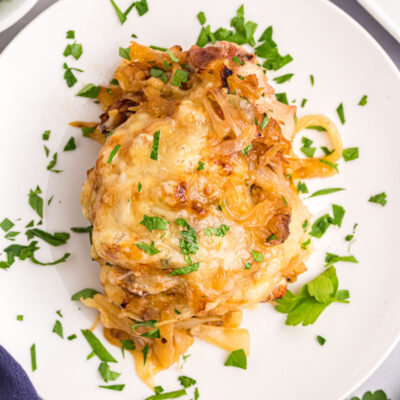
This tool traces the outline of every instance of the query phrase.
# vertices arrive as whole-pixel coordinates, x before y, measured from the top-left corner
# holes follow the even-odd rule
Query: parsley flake
[[[97,98],[98,95],[100,91],[100,87],[93,85],[95,84],[89,83],[91,84],[88,84],[82,89],[77,93],[77,96],[91,98]]]
[[[260,252],[253,250],[251,250],[252,255],[254,260],[255,261],[260,263],[263,262],[263,254]]]
[[[336,110],[340,120],[342,124],[346,124],[344,123],[346,122],[344,112],[343,103],[340,103],[340,104],[337,108]]]
[[[153,242],[152,240],[151,245],[145,244],[147,243],[141,242],[136,244],[137,247],[145,252],[150,255],[154,255],[160,253],[160,252],[161,251],[154,247],[154,240]]]
[[[238,368],[247,369],[247,358],[245,353],[243,349],[239,349],[232,352],[229,356],[224,365],[227,366],[233,366]]]
[[[384,192],[383,192],[376,195],[370,197],[368,201],[371,202],[379,204],[382,206],[385,206],[387,203],[387,194]]]
[[[358,104],[360,106],[364,106],[366,105],[368,100],[368,96],[367,95],[363,95]]]
[[[66,151],[71,151],[75,149],[76,149],[75,137],[71,137],[66,144],[63,150]]]
[[[203,25],[206,23],[206,17],[203,11],[202,11],[197,14],[197,18],[202,26]]]
[[[119,150],[121,146],[118,143],[113,149],[110,154],[107,162],[109,164],[111,164],[112,161],[115,156]]]
[[[52,332],[55,333],[62,338],[63,338],[63,328],[62,323],[58,320],[56,320],[56,321],[53,328]]]
[[[276,83],[281,84],[290,80],[294,75],[293,73],[288,73],[290,74],[286,74],[272,79],[276,82]]]
[[[160,217],[150,217],[144,214],[143,219],[143,220],[139,223],[146,227],[148,231],[152,232],[153,228],[155,230],[168,230],[167,223],[168,225],[168,221],[163,219]]]
[[[158,160],[158,156],[159,146],[160,135],[161,131],[159,130],[160,131],[156,131],[153,136],[153,141],[150,158],[154,160]]]
[[[351,148],[347,148],[343,150],[343,157],[344,161],[349,161],[354,160],[359,158],[359,148],[357,147],[353,147]]]
[[[309,196],[309,198],[318,196],[322,195],[326,195],[332,193],[340,191],[345,190],[344,188],[327,188],[325,189],[319,190],[313,193],[313,194]]]

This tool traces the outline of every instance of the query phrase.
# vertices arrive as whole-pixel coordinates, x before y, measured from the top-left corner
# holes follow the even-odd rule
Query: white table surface
[[[357,389],[354,395],[361,397],[367,390],[374,391],[380,389],[384,390],[391,400],[400,400],[400,342],[383,363],[361,387]],[[377,40],[393,60],[396,65],[400,68],[400,44],[380,25],[354,0],[331,0],[355,19]],[[0,34],[0,52],[4,49],[11,40],[33,19],[57,0],[39,0],[38,4],[24,17],[16,24]],[[307,400],[305,399],[294,399],[297,400]],[[302,2],[308,0],[298,0]]]

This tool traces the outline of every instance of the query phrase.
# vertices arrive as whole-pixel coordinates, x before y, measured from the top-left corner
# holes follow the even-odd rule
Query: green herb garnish
[[[281,84],[290,80],[294,75],[293,73],[289,73],[272,79],[279,84]]]
[[[31,365],[32,371],[35,371],[37,368],[36,351],[36,345],[34,344],[33,343],[30,349],[31,361]]]
[[[147,243],[141,242],[136,244],[137,247],[150,255],[154,255],[160,253],[160,252],[161,251],[154,247],[154,240],[153,242],[152,240],[151,245],[145,244]]]
[[[263,262],[263,254],[260,252],[253,250],[251,250],[252,255],[254,260],[255,261],[260,263]]]
[[[83,45],[76,43],[72,43],[74,44],[68,44],[65,49],[63,53],[64,56],[67,57],[70,55],[72,55],[77,61],[81,56],[83,51],[82,46]]]
[[[56,320],[55,324],[54,324],[52,332],[55,333],[62,338],[63,338],[63,328],[62,323],[58,320]]]
[[[188,80],[188,75],[187,71],[178,69],[178,70],[175,71],[174,76],[173,76],[171,81],[171,85],[179,87],[181,87],[182,83],[186,83]]]
[[[340,120],[343,125],[346,122],[344,112],[343,103],[340,103],[340,104],[337,108],[336,110]]]
[[[94,333],[87,329],[83,330],[81,330],[82,333],[84,337],[85,337],[93,351],[101,361],[108,362],[117,362],[114,358],[107,350],[100,341],[94,334]]]
[[[119,384],[117,385],[101,385],[98,387],[105,389],[117,391],[122,391],[124,389],[125,385],[126,384]]]
[[[73,86],[77,83],[77,79],[73,73],[72,71],[81,72],[83,72],[83,70],[77,68],[71,67],[68,66],[66,62],[65,64],[64,62],[63,67],[65,70],[64,76],[63,77],[66,82],[66,83],[69,88]]]
[[[331,266],[307,284],[303,286],[299,293],[295,296],[289,289],[283,298],[276,300],[278,304],[275,308],[279,312],[288,314],[286,320],[286,325],[294,326],[301,323],[305,326],[312,324],[316,321],[322,312],[331,304],[335,302],[348,303],[349,293],[347,290],[338,290],[338,280],[335,267]]]
[[[385,206],[387,203],[387,199],[386,201],[387,195],[385,192],[383,192],[376,195],[370,197],[368,201],[371,202],[379,204],[382,206]]]
[[[343,150],[343,157],[344,161],[349,161],[354,160],[359,158],[359,149],[358,147],[355,147],[351,148],[347,148]]]
[[[184,267],[178,268],[174,270],[169,274],[170,276],[181,275],[185,275],[189,273],[197,271],[199,268],[199,262],[197,262],[192,264],[191,264]]]
[[[367,95],[363,95],[358,104],[360,106],[365,106],[367,104],[367,100],[368,96]]]
[[[210,236],[214,235],[220,237],[222,237],[226,235],[226,234],[229,230],[229,226],[222,224],[217,228],[206,228],[204,229],[204,233],[206,236]]]
[[[82,89],[77,93],[77,96],[89,98],[97,98],[98,95],[100,91],[100,87],[93,85],[95,84],[89,83],[91,84],[88,84]]]
[[[311,195],[310,194],[309,198],[318,196],[322,195],[326,195],[332,193],[340,191],[345,190],[344,188],[325,188],[327,189],[322,189],[315,192]]]
[[[85,288],[72,295],[71,300],[74,301],[78,301],[82,298],[83,299],[92,298],[97,294],[101,294],[98,291],[90,288]]]
[[[326,263],[325,267],[329,266],[335,264],[333,263],[341,262],[358,263],[358,260],[353,256],[352,255],[348,256],[339,256],[335,254],[330,253],[326,253],[325,261]]]
[[[163,219],[159,217],[150,217],[144,214],[143,219],[140,223],[148,229],[148,231],[152,232],[153,228],[155,230],[168,230],[167,223],[168,225],[168,221]]]
[[[105,362],[103,362],[99,365],[98,370],[99,372],[105,382],[107,383],[107,382],[116,380],[121,374],[113,371],[111,371],[109,365]]]
[[[297,184],[297,192],[300,193],[309,193],[306,183],[299,181]]]
[[[245,155],[252,149],[252,145],[251,143],[243,149],[241,151],[243,155]]]
[[[15,224],[7,218],[5,218],[0,224],[0,228],[5,232],[9,231]]]
[[[159,143],[160,137],[160,131],[156,131],[153,136],[153,141],[151,153],[150,158],[154,160],[158,160]]]
[[[245,353],[243,349],[239,349],[232,352],[229,356],[224,365],[227,366],[233,366],[238,368],[247,369],[247,358]]]
[[[206,23],[206,17],[203,11],[202,11],[197,14],[197,18],[202,26],[203,25]]]
[[[32,208],[38,214],[40,218],[43,218],[43,199],[38,195],[41,194],[41,190],[39,186],[37,186],[34,192],[31,188],[29,195],[29,204]]]
[[[322,346],[325,344],[326,340],[324,337],[318,335],[317,338],[318,343]]]

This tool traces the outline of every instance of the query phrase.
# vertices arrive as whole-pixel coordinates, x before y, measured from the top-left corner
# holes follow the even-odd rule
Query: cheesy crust
[[[104,108],[100,123],[92,136],[102,143],[95,167],[90,170],[82,191],[81,202],[84,215],[93,225],[91,254],[101,265],[101,276],[106,298],[123,316],[142,321],[150,320],[165,321],[181,322],[185,326],[190,318],[211,318],[224,316],[261,302],[271,301],[285,294],[287,283],[295,280],[298,274],[305,270],[304,261],[310,251],[301,246],[309,237],[302,224],[311,217],[292,183],[290,158],[296,108],[278,102],[264,72],[256,63],[255,57],[242,48],[232,43],[221,42],[203,49],[195,46],[185,53],[177,46],[169,49],[180,62],[173,62],[167,53],[152,50],[133,42],[131,48],[131,62],[124,60],[115,75],[120,86],[101,90],[99,98]],[[182,251],[183,227],[176,222],[183,218],[195,231],[198,249],[186,258]],[[144,216],[161,218],[168,222],[166,230],[149,230],[141,223]],[[186,72],[188,79],[178,87],[171,80],[178,69]],[[174,270],[199,262],[197,271],[175,276]],[[154,143],[154,133],[160,131],[157,161],[150,157]],[[157,254],[150,255],[138,247],[137,243],[145,243],[159,250]],[[104,317],[106,327],[112,330],[112,337],[118,337],[118,328]],[[217,229],[222,226],[229,227],[225,235],[210,234],[209,228]],[[164,72],[168,82],[164,82],[153,70]],[[110,155],[117,145],[121,147],[110,162]],[[104,306],[88,302],[104,313]],[[143,348],[142,339],[135,337]]]

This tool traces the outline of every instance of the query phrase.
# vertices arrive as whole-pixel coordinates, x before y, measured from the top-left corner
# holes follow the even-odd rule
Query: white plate
[[[15,23],[31,10],[38,0],[0,0],[0,33]]]
[[[340,174],[332,179],[308,181],[309,191],[327,187],[346,187],[346,191],[306,201],[315,216],[329,211],[332,203],[341,204],[347,209],[342,229],[331,228],[321,240],[316,240],[317,251],[308,262],[309,271],[301,276],[300,285],[322,271],[325,250],[345,255],[348,247],[343,237],[350,233],[355,222],[360,223],[352,250],[360,264],[337,264],[340,286],[351,291],[350,305],[334,304],[328,308],[314,325],[307,327],[288,327],[284,325],[285,316],[275,311],[271,305],[261,305],[258,310],[246,311],[244,325],[250,330],[252,343],[247,371],[224,367],[225,351],[197,341],[182,372],[197,379],[202,399],[212,400],[223,399],[338,400],[348,394],[375,369],[395,344],[400,332],[400,308],[398,239],[400,192],[400,171],[398,122],[400,106],[400,79],[398,71],[374,40],[348,16],[327,1],[267,0],[247,0],[245,9],[247,18],[260,23],[256,38],[267,25],[273,24],[277,41],[283,54],[290,52],[295,60],[273,75],[295,72],[292,81],[278,87],[278,92],[287,91],[290,99],[310,99],[299,115],[323,111],[340,126],[345,146],[360,146],[360,159],[349,163],[340,162]],[[150,0],[150,12],[140,18],[133,12],[122,27],[108,1],[90,0],[64,0],[51,7],[26,28],[3,53],[0,59],[0,102],[2,143],[0,147],[0,165],[2,188],[0,199],[1,217],[22,218],[21,228],[34,216],[27,202],[28,190],[40,184],[46,199],[55,194],[52,204],[45,207],[44,229],[53,231],[88,225],[80,213],[79,194],[87,171],[94,163],[99,146],[67,125],[72,120],[96,120],[100,110],[92,101],[73,95],[88,82],[107,83],[119,61],[118,46],[127,46],[133,32],[142,43],[164,46],[180,43],[185,49],[196,40],[200,27],[195,16],[202,9],[213,27],[226,26],[241,2],[206,0],[189,2]],[[55,267],[42,267],[18,262],[8,271],[0,271],[0,341],[26,369],[43,398],[62,400],[92,398],[141,400],[151,393],[137,377],[130,357],[122,361],[119,349],[107,345],[120,362],[113,368],[123,374],[115,383],[127,383],[122,393],[96,388],[102,382],[97,370],[98,362],[95,358],[85,361],[90,349],[78,330],[92,325],[95,313],[70,301],[71,294],[87,286],[100,289],[97,264],[90,261],[88,238],[74,233],[65,249],[42,246],[41,259],[49,259],[69,250],[72,254],[68,263]],[[83,44],[84,54],[78,62],[68,59],[67,64],[85,69],[84,73],[77,73],[80,82],[72,89],[67,88],[62,78],[63,51],[66,44],[65,31],[75,29],[77,41]],[[60,174],[47,173],[41,133],[47,129],[53,130],[48,146],[59,153],[58,167],[65,171]],[[178,389],[177,375],[183,373],[175,366],[157,377],[156,382],[169,390]],[[76,332],[80,339],[73,341],[62,340],[51,332],[58,308],[62,310],[65,336]],[[367,201],[369,196],[383,191],[388,192],[388,203],[385,208]],[[30,372],[29,348],[34,341],[37,347],[38,371]],[[72,134],[77,138],[77,150],[65,153],[61,150]],[[347,122],[341,127],[335,111],[340,102],[344,103]],[[357,104],[363,94],[368,94],[368,105],[360,108]],[[323,348],[316,343],[316,334],[328,339]],[[310,86],[309,74],[315,74],[315,87]],[[16,314],[25,314],[24,322],[16,321]],[[123,9],[129,2],[120,0]],[[99,327],[95,332],[102,337]]]
[[[359,3],[368,10],[368,12],[384,26],[400,43],[400,2],[397,0],[358,0]]]

